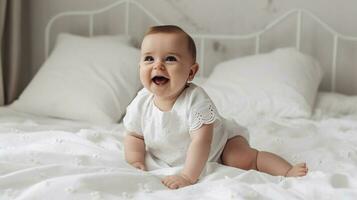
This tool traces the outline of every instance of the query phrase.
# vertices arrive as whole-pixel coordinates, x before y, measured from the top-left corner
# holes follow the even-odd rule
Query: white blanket
[[[177,172],[180,168],[165,168],[153,171],[145,172],[134,169],[125,162],[123,154],[122,134],[124,130],[122,124],[115,124],[108,126],[99,126],[78,122],[37,117],[15,112],[5,108],[0,109],[0,200],[13,199],[84,199],[88,200],[93,199],[357,199],[357,108],[353,111],[353,106],[357,107],[357,101],[346,107],[347,97],[320,93],[318,103],[313,119],[280,120],[276,121],[258,119],[248,127],[251,133],[251,145],[256,148],[276,153],[293,163],[306,161],[310,170],[307,176],[299,178],[292,178],[276,177],[255,171],[246,171],[224,166],[214,163],[208,163],[200,180],[197,184],[176,190],[170,190],[161,184],[160,180],[163,176]],[[346,101],[341,105],[341,99]]]

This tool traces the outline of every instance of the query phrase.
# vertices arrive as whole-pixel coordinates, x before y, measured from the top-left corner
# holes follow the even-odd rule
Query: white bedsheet
[[[94,125],[78,122],[37,117],[16,112],[6,108],[0,108],[0,199],[113,199],[357,199],[357,99],[328,93],[320,93],[313,119],[286,120],[277,120],[259,119],[249,124],[251,135],[251,145],[261,150],[265,150],[277,153],[293,163],[306,161],[310,170],[307,176],[299,178],[292,178],[276,177],[255,171],[246,171],[228,167],[213,163],[208,163],[199,183],[194,185],[177,190],[169,190],[160,183],[160,177],[180,171],[180,167],[174,168],[167,168],[146,172],[139,171],[129,166],[123,158],[122,132],[124,127],[120,124],[115,124],[107,126]]]

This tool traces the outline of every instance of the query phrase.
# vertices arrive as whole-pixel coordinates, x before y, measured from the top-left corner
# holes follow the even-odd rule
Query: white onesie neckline
[[[154,98],[154,94],[150,94],[152,95],[151,99],[151,103],[152,103],[154,108],[161,113],[172,113],[178,105],[177,104],[181,103],[181,100],[185,94],[190,85],[189,85],[184,88],[176,99],[173,105],[169,111],[162,111],[155,103]]]

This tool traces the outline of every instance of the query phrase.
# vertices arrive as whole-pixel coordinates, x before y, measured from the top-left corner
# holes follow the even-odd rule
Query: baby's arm
[[[137,134],[133,133],[127,133],[124,139],[124,144],[125,158],[127,162],[137,168],[142,170],[146,170],[145,163],[145,147],[144,138],[141,136]]]
[[[188,149],[185,163],[183,171],[179,175],[169,176],[165,177],[162,181],[165,185],[171,189],[175,189],[196,183],[207,161],[209,155],[213,132],[213,124],[208,124],[203,126],[191,134],[191,141],[190,145]]]

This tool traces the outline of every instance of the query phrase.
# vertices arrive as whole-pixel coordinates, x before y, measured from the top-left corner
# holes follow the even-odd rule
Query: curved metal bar
[[[270,23],[260,30],[247,34],[198,34],[192,33],[191,36],[201,41],[203,44],[200,49],[201,62],[204,62],[204,42],[206,39],[229,40],[245,40],[254,38],[255,46],[255,52],[256,54],[260,52],[261,35],[279,24],[291,15],[296,14],[297,18],[296,19],[297,23],[296,28],[296,48],[300,51],[301,43],[302,16],[305,14],[315,21],[327,31],[333,35],[332,61],[331,90],[335,92],[336,84],[337,58],[338,52],[338,40],[357,41],[357,37],[350,36],[341,34],[334,29],[310,11],[302,9],[294,9],[287,12]],[[103,8],[91,11],[72,11],[60,13],[51,18],[47,24],[45,30],[45,57],[47,58],[49,53],[50,37],[50,33],[53,23],[60,18],[67,16],[76,16],[80,15],[89,16],[89,35],[93,35],[94,20],[93,19],[96,14],[103,13],[126,2],[125,13],[126,18],[125,23],[125,33],[129,35],[129,5],[132,4],[136,6],[141,10],[157,24],[163,24],[155,15],[135,0],[119,0]]]
[[[110,5],[100,9],[92,11],[73,11],[63,12],[56,15],[50,19],[46,26],[45,31],[45,56],[47,59],[49,52],[50,34],[51,28],[54,22],[60,18],[67,16],[78,16],[82,15],[86,16],[87,15],[89,16],[105,12],[127,1],[128,0],[123,0],[115,2],[114,3]]]

